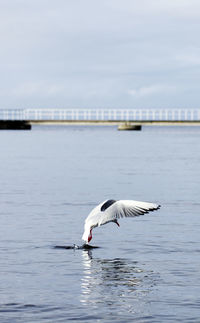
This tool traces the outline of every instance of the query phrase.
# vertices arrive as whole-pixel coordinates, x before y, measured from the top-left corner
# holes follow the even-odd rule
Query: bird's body
[[[110,222],[115,222],[119,227],[118,219],[124,217],[132,217],[137,216],[159,209],[160,205],[153,203],[143,202],[131,200],[106,200],[98,205],[92,210],[88,216],[85,221],[84,232],[82,238],[87,244],[92,238],[92,231],[95,227],[103,225]]]

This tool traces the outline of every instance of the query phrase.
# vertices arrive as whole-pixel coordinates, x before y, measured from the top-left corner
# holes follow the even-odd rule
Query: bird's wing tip
[[[161,205],[160,204],[156,204],[152,209],[149,210],[151,211],[153,211],[157,210],[161,208]]]

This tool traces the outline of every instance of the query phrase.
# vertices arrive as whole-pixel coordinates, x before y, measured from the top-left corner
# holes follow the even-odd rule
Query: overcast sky
[[[200,0],[0,0],[0,108],[57,108],[80,107],[99,108],[103,107],[122,108],[200,108]]]

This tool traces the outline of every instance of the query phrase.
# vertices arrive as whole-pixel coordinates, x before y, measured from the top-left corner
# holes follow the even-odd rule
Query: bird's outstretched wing
[[[118,219],[124,217],[132,217],[142,215],[158,209],[160,208],[160,205],[153,203],[143,202],[131,200],[118,200],[110,206],[103,212],[101,212],[101,217],[100,215],[98,224],[99,226],[107,223],[116,219]]]

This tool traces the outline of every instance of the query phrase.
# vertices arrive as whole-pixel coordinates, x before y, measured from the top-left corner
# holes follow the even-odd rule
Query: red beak
[[[90,235],[88,237],[88,243],[91,241],[92,237],[92,228],[90,231]]]

